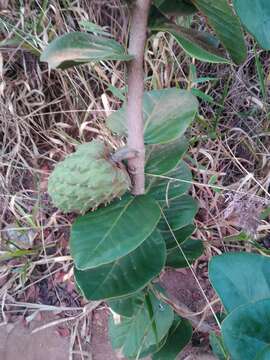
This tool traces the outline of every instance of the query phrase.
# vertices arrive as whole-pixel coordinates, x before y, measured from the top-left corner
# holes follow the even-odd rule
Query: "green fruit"
[[[117,163],[117,164],[110,160],[111,149],[99,140],[93,140],[92,142],[79,145],[75,153],[71,154],[62,162],[57,165],[50,176],[48,184],[48,191],[54,204],[64,212],[75,212],[84,213],[90,209],[94,209],[103,204],[107,204],[117,197],[121,197],[130,187],[130,178],[123,164]]]

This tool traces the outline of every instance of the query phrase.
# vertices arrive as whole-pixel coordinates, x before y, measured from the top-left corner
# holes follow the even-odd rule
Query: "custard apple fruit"
[[[79,145],[75,153],[71,154],[63,161],[56,166],[49,178],[48,187],[48,191],[54,204],[64,212],[75,212],[84,213],[90,209],[96,209],[99,205],[111,202],[115,197],[120,197],[129,189],[131,184],[129,176],[123,164],[114,162],[110,160],[111,149],[102,142],[98,140],[94,140],[89,143]]]

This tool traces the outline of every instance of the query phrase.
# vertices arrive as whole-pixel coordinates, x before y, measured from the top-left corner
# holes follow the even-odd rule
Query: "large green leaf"
[[[261,255],[249,253],[230,253],[212,258],[209,265],[209,273],[210,281],[221,299],[224,306],[227,311],[230,312],[239,306],[262,299],[270,298],[270,258]]]
[[[270,299],[266,299],[250,303],[237,308],[225,318],[222,324],[222,333],[225,345],[230,353],[233,360],[254,360],[256,356],[263,351],[266,347],[270,345],[270,333],[269,329],[270,317]]]
[[[177,316],[174,321],[167,337],[167,339],[163,347],[151,357],[154,360],[176,360],[177,356],[189,342],[192,336],[192,327],[189,321],[181,318]]]
[[[154,177],[146,174],[147,181],[148,183],[147,190],[150,195],[162,203],[167,202],[180,196],[184,194],[188,191],[192,184],[192,175],[190,170],[186,163],[183,160],[177,167],[177,168],[171,171],[164,176],[158,177]]]
[[[198,206],[196,201],[189,195],[183,195],[181,196],[169,201],[168,205],[164,205],[163,211],[165,215],[161,219],[158,225],[158,228],[163,231],[169,231],[167,223],[168,222],[172,230],[174,231],[192,223],[197,211]],[[164,217],[166,218],[165,221]]]
[[[173,232],[173,235],[171,231],[166,231],[162,232],[162,235],[164,239],[166,244],[166,248],[169,250],[175,248],[177,248],[179,243],[180,244],[183,243],[187,238],[191,236],[195,229],[195,226],[192,224],[190,224],[180,229]]]
[[[159,175],[163,175],[174,169],[178,164],[181,160],[188,148],[188,143],[185,137],[181,137],[172,142],[167,144],[157,145],[148,145],[146,148],[146,161],[145,172],[150,174]]]
[[[167,255],[166,266],[177,268],[185,268],[187,267],[203,254],[204,249],[203,242],[200,240],[188,239],[181,244],[180,245],[181,249],[180,251],[179,247],[168,250]]]
[[[235,16],[231,7],[229,4],[228,0],[190,0],[199,10],[205,14],[211,27],[214,29],[218,37],[222,43],[229,53],[233,61],[237,64],[243,63],[246,57],[247,53],[245,42],[239,19]]]
[[[196,7],[189,3],[188,3],[184,0],[154,0],[154,4],[162,13],[170,15],[181,15],[179,16],[186,15],[190,15],[196,12],[197,11]]]
[[[144,292],[140,291],[140,292],[124,298],[122,298],[111,300],[108,301],[108,304],[113,311],[118,314],[122,316],[132,318],[138,310],[141,306],[144,301],[145,296]]]
[[[174,37],[179,44],[185,51],[189,55],[201,61],[213,63],[230,63],[230,61],[224,57],[224,55],[217,47],[213,45],[212,40],[211,43],[205,33],[199,32],[193,29],[189,29],[184,27],[169,23],[163,23],[161,24],[154,25],[150,28],[155,31],[160,31],[167,32],[174,36]]]
[[[109,335],[114,349],[121,349],[122,353],[127,357],[134,358],[140,353],[147,349],[151,346],[159,343],[165,336],[169,330],[174,320],[174,314],[170,306],[159,300],[151,293],[146,296],[145,300],[140,307],[138,307],[136,312],[132,318],[121,318],[121,323],[114,323],[113,319],[110,317],[109,326]],[[153,311],[149,311],[149,300],[152,310]]]
[[[113,203],[106,207],[77,218],[72,226],[70,247],[72,255],[74,259],[77,270],[86,270],[110,263],[126,255],[135,249],[146,240],[153,231],[160,217],[160,209],[157,203],[149,196],[139,196],[135,197],[128,195],[121,200]]]
[[[143,288],[155,277],[158,275],[164,266],[165,262],[166,250],[164,241],[160,234],[156,229],[150,236],[150,237],[132,252],[125,256],[111,263],[89,270],[82,271],[74,269],[75,280],[79,288],[87,300],[93,300],[110,299],[128,295],[134,293]],[[154,252],[155,257],[151,256]]]
[[[127,55],[123,47],[114,40],[103,37],[81,32],[71,32],[55,39],[46,47],[41,56],[40,61],[48,62],[51,68],[67,68],[71,66],[82,64],[89,62],[94,62],[108,60],[120,60],[127,61],[132,59],[131,55]]]
[[[270,50],[270,35],[269,37],[270,29],[270,4],[269,0],[233,0],[233,4],[235,9],[243,24],[247,29],[256,39],[261,46],[266,50]]]
[[[161,144],[170,142],[182,136],[193,120],[198,110],[198,102],[195,96],[189,91],[173,88],[168,89],[155,90],[144,93],[143,102],[144,128],[144,136],[146,144]],[[126,114],[126,105],[124,104],[122,108],[111,115],[107,118],[107,125],[112,131],[122,136],[127,135]]]

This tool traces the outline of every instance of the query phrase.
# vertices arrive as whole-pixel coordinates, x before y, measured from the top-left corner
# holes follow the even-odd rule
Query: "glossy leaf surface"
[[[148,238],[153,231],[160,217],[160,209],[157,203],[150,196],[139,196],[135,197],[128,195],[106,207],[77,218],[72,226],[70,247],[72,255],[74,259],[77,270],[86,270],[110,263],[126,255],[134,250]]]
[[[158,275],[164,266],[166,253],[165,243],[159,232],[156,229],[141,245],[132,252],[111,263],[89,270],[81,271],[75,268],[74,273],[77,284],[81,291],[88,300],[95,300],[110,299],[128,295],[134,293],[143,288],[155,277]]]

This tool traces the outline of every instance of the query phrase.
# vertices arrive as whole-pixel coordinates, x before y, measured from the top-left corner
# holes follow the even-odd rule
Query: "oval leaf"
[[[225,345],[230,353],[233,360],[254,360],[256,356],[260,354],[266,347],[270,345],[270,334],[269,330],[270,314],[270,299],[266,299],[250,303],[237,308],[225,318],[222,324],[222,333]]]
[[[211,27],[214,29],[217,35],[221,42],[229,53],[231,58],[236,64],[240,64],[244,62],[247,56],[247,52],[244,38],[240,22],[233,12],[232,8],[227,0],[190,0],[199,10],[205,14]],[[247,3],[245,6],[248,7]]]
[[[270,4],[269,0],[233,0],[233,4],[235,9],[243,24],[246,28],[256,39],[261,46],[266,50],[270,50],[270,35],[269,37],[270,29]]]
[[[266,298],[270,298],[270,258],[258,254],[246,253],[231,253],[213,257],[209,265],[209,273],[210,281],[221,299],[224,306],[229,313],[239,306],[251,302]]]
[[[87,300],[93,300],[110,299],[128,295],[134,293],[143,288],[155,277],[158,275],[164,266],[165,262],[166,250],[164,241],[159,232],[156,229],[147,240],[132,252],[125,256],[111,263],[89,270],[82,271],[74,269],[75,280],[79,288]],[[154,252],[155,257],[151,256]]]
[[[70,246],[77,270],[86,270],[110,263],[126,255],[137,248],[144,240],[148,238],[153,231],[160,217],[160,209],[157,203],[149,196],[139,196],[135,197],[128,195],[121,200],[110,205],[105,208],[101,208],[96,211],[77,218],[72,227]]]
[[[93,61],[94,62],[108,60],[119,60],[128,61],[132,59],[132,56],[126,54],[124,48],[114,40],[103,37],[81,32],[72,32],[59,37],[58,37],[52,41],[42,53],[40,60],[48,63],[51,68],[67,68],[71,66],[82,64]]]
[[[230,61],[224,57],[224,55],[217,47],[212,45],[213,39],[210,43],[205,33],[199,32],[193,29],[188,29],[184,27],[168,23],[165,23],[160,25],[151,27],[152,30],[159,31],[167,32],[171,34],[175,38],[178,43],[185,51],[189,55],[201,61],[213,63],[230,63]]]
[[[145,296],[148,297],[148,302],[146,298],[142,305],[138,307],[137,311],[132,318],[121,318],[121,323],[115,324],[112,317],[110,318],[109,325],[109,335],[114,349],[121,349],[122,353],[127,357],[134,358],[145,350],[161,341],[170,329],[174,319],[174,314],[170,306],[159,300],[151,293]],[[152,309],[153,310],[149,311],[149,302]]]
[[[161,144],[173,141],[182,136],[187,128],[193,120],[198,110],[198,102],[195,96],[189,91],[173,88],[170,89],[156,90],[144,93],[143,102],[144,126],[144,138],[146,144]],[[107,126],[114,132],[124,137],[127,133],[126,116],[126,104],[121,109],[115,112],[107,118]]]

